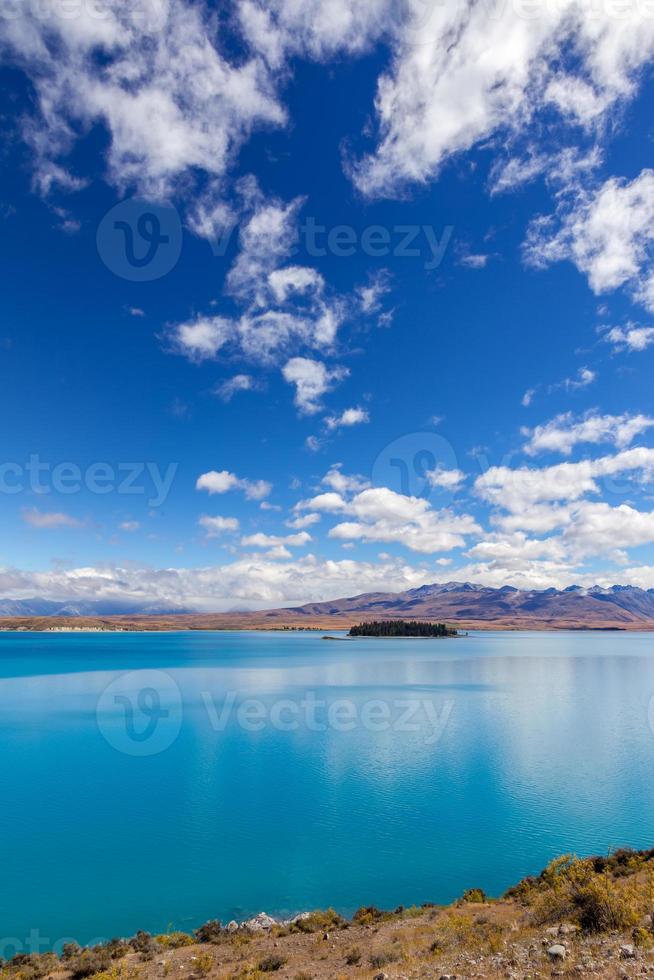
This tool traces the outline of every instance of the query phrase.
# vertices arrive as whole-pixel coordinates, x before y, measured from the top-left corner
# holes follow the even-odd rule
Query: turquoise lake
[[[476,885],[495,895],[562,852],[604,853],[613,846],[654,847],[654,635],[614,633],[479,633],[453,640],[324,640],[321,633],[180,633],[162,634],[0,634],[0,742],[4,770],[0,808],[0,956],[36,936],[45,949],[71,937],[81,942],[167,928],[193,929],[209,918],[240,919],[263,910],[277,915],[330,905],[347,914],[364,903],[385,907],[451,900]]]

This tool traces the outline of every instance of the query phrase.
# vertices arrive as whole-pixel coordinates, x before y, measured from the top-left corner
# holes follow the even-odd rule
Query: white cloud
[[[356,493],[370,486],[370,481],[358,474],[343,474],[341,462],[332,465],[321,481],[321,484],[327,486],[341,494],[345,494]]]
[[[574,391],[587,387],[595,381],[597,377],[596,372],[586,367],[581,367],[578,371],[577,378],[566,378],[553,388],[561,387],[569,391]]]
[[[290,559],[293,557],[291,552],[285,546],[279,545],[271,548],[265,552],[265,557],[272,560],[283,560]]]
[[[313,268],[286,263],[297,240],[297,217],[304,200],[299,197],[288,203],[264,197],[252,179],[244,179],[239,184],[244,217],[239,233],[239,251],[227,277],[227,291],[241,309],[233,315],[201,314],[168,327],[164,339],[169,349],[195,363],[211,360],[240,358],[249,363],[271,369],[282,365],[285,379],[296,385],[296,404],[306,415],[320,411],[321,396],[348,373],[346,368],[329,368],[311,355],[318,351],[324,356],[336,352],[340,329],[349,319],[375,312],[372,308],[364,311],[356,294],[339,295],[329,288],[321,274]],[[216,393],[227,400],[238,390],[250,390],[259,384],[250,374],[241,373],[216,388]],[[354,424],[355,416],[347,413],[343,424]]]
[[[641,512],[626,504],[613,507],[604,502],[591,502],[585,501],[575,509],[570,525],[563,534],[563,540],[575,558],[592,555],[612,553],[616,550],[639,546],[654,542],[654,512]]]
[[[208,538],[216,537],[226,532],[237,532],[240,526],[238,518],[218,516],[208,516],[204,515],[199,518],[198,523],[206,532]]]
[[[196,483],[196,490],[204,490],[211,494],[222,494],[234,490],[240,490],[245,493],[246,499],[261,500],[270,494],[272,486],[268,481],[260,480],[253,481],[245,478],[240,478],[227,470],[221,471],[210,471],[200,476]]]
[[[323,512],[334,513],[342,512],[346,510],[348,505],[345,499],[337,492],[326,492],[317,495],[310,499],[298,502],[295,508],[299,511],[306,510],[315,510]]]
[[[465,474],[461,471],[457,469],[446,469],[438,466],[436,469],[426,472],[426,477],[431,487],[451,490],[456,490],[465,479]]]
[[[357,293],[361,310],[365,313],[373,313],[381,310],[381,302],[383,298],[390,290],[391,286],[390,282],[391,278],[390,274],[387,270],[383,270],[375,275],[371,276],[367,285],[358,287]]]
[[[328,429],[333,430],[343,427],[350,427],[358,424],[367,423],[370,421],[369,413],[364,409],[358,407],[346,409],[338,416],[330,416],[325,419],[325,424]]]
[[[236,335],[236,327],[234,321],[221,316],[199,316],[194,319],[177,325],[171,330],[168,338],[172,348],[176,352],[182,354],[195,363],[200,363],[205,360],[214,359],[217,355]]]
[[[294,55],[302,55],[322,61],[339,53],[358,54],[365,52],[382,34],[393,27],[394,7],[388,0],[351,0],[347,3],[342,0],[304,0],[303,4],[290,0],[276,0],[264,3],[253,0],[240,0],[238,11],[244,34],[254,49],[262,54],[273,68],[280,69],[287,58]]]
[[[605,335],[604,339],[613,345],[616,350],[627,350],[631,352],[641,352],[654,343],[654,327],[640,327],[630,323],[625,328],[615,327],[611,328]]]
[[[569,412],[557,416],[546,424],[540,425],[531,430],[525,428],[521,432],[530,438],[524,448],[526,453],[533,456],[540,452],[559,452],[568,456],[577,444],[587,443],[591,444],[610,443],[621,449],[625,448],[639,435],[654,425],[654,418],[640,414],[636,415],[624,414],[619,416],[603,415],[592,412],[578,419]]]
[[[241,543],[244,547],[267,548],[288,547],[302,547],[309,543],[312,539],[310,535],[305,531],[301,531],[295,534],[283,536],[270,535],[263,533],[256,533],[242,538]]]
[[[427,501],[399,494],[385,487],[363,489],[349,501],[345,501],[339,494],[333,493],[322,494],[303,504],[315,511],[339,512],[354,516],[356,520],[338,524],[329,531],[329,537],[345,540],[361,540],[365,542],[395,542],[414,551],[428,554],[440,551],[447,551],[464,545],[466,536],[481,531],[475,521],[469,515],[458,515],[448,510],[433,510]]]
[[[324,363],[305,357],[296,357],[290,359],[282,369],[282,374],[286,382],[295,386],[296,390],[294,401],[300,413],[310,415],[315,414],[321,410],[321,399],[334,385],[348,375],[348,370],[342,367],[328,368]]]
[[[133,520],[125,521],[119,524],[119,529],[128,532],[135,532],[141,527],[140,522]]]
[[[504,560],[512,562],[545,558],[554,561],[559,561],[565,558],[566,554],[565,548],[559,538],[535,539],[528,538],[526,534],[520,531],[506,534],[490,534],[468,551],[467,556],[484,560]]]
[[[22,598],[36,595],[59,600],[80,598],[168,602],[208,611],[285,606],[368,591],[400,591],[433,581],[433,569],[415,568],[399,558],[381,562],[323,559],[309,554],[292,562],[275,560],[259,554],[248,554],[230,563],[196,568],[156,568],[132,565],[125,567],[106,565],[28,572],[7,567],[0,569],[0,593],[9,598]]]
[[[324,279],[315,269],[297,266],[287,266],[289,267],[274,269],[268,276],[268,282],[277,302],[284,302],[290,294],[305,293],[309,291],[321,292],[324,287]]]
[[[132,0],[104,0],[99,11],[91,4],[79,3],[71,17],[56,0],[24,0],[3,21],[3,57],[23,69],[34,85],[37,114],[25,127],[37,158],[37,178],[46,192],[55,179],[61,184],[72,179],[57,161],[73,149],[77,136],[100,122],[108,131],[107,176],[118,188],[135,187],[139,193],[158,197],[174,192],[183,176],[187,183],[199,170],[216,177],[224,175],[238,147],[256,126],[284,124],[286,115],[275,96],[269,74],[260,58],[245,58],[233,63],[226,59],[217,23],[207,7],[182,0]]]
[[[24,522],[34,528],[51,530],[61,528],[80,528],[84,526],[82,522],[63,512],[43,512],[35,508],[21,510],[21,515]]]
[[[538,268],[567,258],[587,277],[591,288],[598,296],[627,285],[637,301],[650,310],[654,310],[654,261],[651,256],[654,239],[654,171],[646,169],[631,181],[612,177],[595,190],[580,192],[572,204],[563,204],[556,218],[538,219],[532,223],[525,247],[526,259]]]
[[[425,181],[435,176],[446,160],[495,134],[501,134],[509,147],[536,116],[545,136],[552,131],[560,139],[560,125],[577,126],[576,135],[601,132],[602,122],[615,103],[634,94],[640,71],[647,64],[654,49],[654,20],[641,14],[638,4],[627,5],[618,17],[608,5],[600,6],[579,0],[563,0],[555,4],[541,4],[527,16],[516,4],[479,3],[470,5],[453,2],[425,5],[418,0],[408,0],[405,17],[396,26],[393,64],[378,82],[376,104],[379,134],[377,150],[354,166],[354,177],[361,190],[368,194],[394,193],[407,181]]]
[[[459,263],[465,267],[473,269],[482,269],[486,267],[490,258],[490,255],[482,253],[468,253],[460,256]]]
[[[532,403],[535,396],[540,389],[544,388],[547,394],[549,395],[562,390],[568,392],[575,392],[586,388],[597,380],[597,372],[587,367],[583,366],[579,368],[575,377],[566,377],[561,381],[552,383],[545,385],[537,385],[527,390],[522,397],[521,401],[522,407],[529,407]]]
[[[651,480],[654,473],[654,450],[640,447],[623,451],[615,455],[577,462],[566,462],[543,468],[522,467],[514,469],[505,466],[491,467],[475,481],[475,490],[481,498],[528,521],[532,508],[536,508],[539,504],[574,501],[588,494],[599,493],[598,480],[603,477],[611,477],[626,473],[642,474],[644,479]]]
[[[321,515],[317,513],[313,513],[309,513],[295,516],[286,521],[287,526],[297,530],[301,530],[319,523],[321,519]]]
[[[238,392],[252,391],[257,390],[258,384],[252,376],[245,374],[238,374],[216,385],[213,390],[215,394],[225,402],[229,402]]]

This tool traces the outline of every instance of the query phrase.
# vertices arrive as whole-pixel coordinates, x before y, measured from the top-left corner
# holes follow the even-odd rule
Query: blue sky
[[[242,0],[227,7],[183,0],[21,0],[0,17],[3,104],[0,208],[3,281],[0,351],[3,434],[0,473],[0,595],[156,600],[216,610],[277,605],[453,579],[539,588],[618,583],[654,587],[652,359],[654,355],[654,183],[651,110],[654,10],[643,0],[533,4],[520,0],[473,4],[361,3]]]

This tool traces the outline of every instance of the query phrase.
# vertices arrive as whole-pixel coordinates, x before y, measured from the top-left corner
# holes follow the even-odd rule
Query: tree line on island
[[[391,620],[387,621],[376,621],[363,623],[351,627],[348,634],[352,637],[451,637],[457,636],[457,631],[442,623],[423,622],[400,620]]]

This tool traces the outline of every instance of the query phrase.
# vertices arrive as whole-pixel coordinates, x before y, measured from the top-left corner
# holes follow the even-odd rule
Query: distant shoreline
[[[347,632],[352,625],[348,622],[304,624],[300,625],[288,625],[256,622],[251,624],[241,622],[200,625],[143,623],[124,625],[120,624],[84,625],[46,625],[27,623],[22,618],[14,624],[8,620],[0,620],[0,633],[94,634],[113,634],[142,633],[146,634],[195,632],[206,633],[240,632],[245,633],[314,633]],[[487,632],[536,633],[647,633],[654,632],[654,623],[639,623],[612,626],[563,623],[557,624],[528,623],[518,624],[495,622],[468,622],[454,624],[459,636],[446,638],[459,638],[466,633]],[[437,639],[441,638],[404,636],[400,637],[348,637],[352,639]]]

